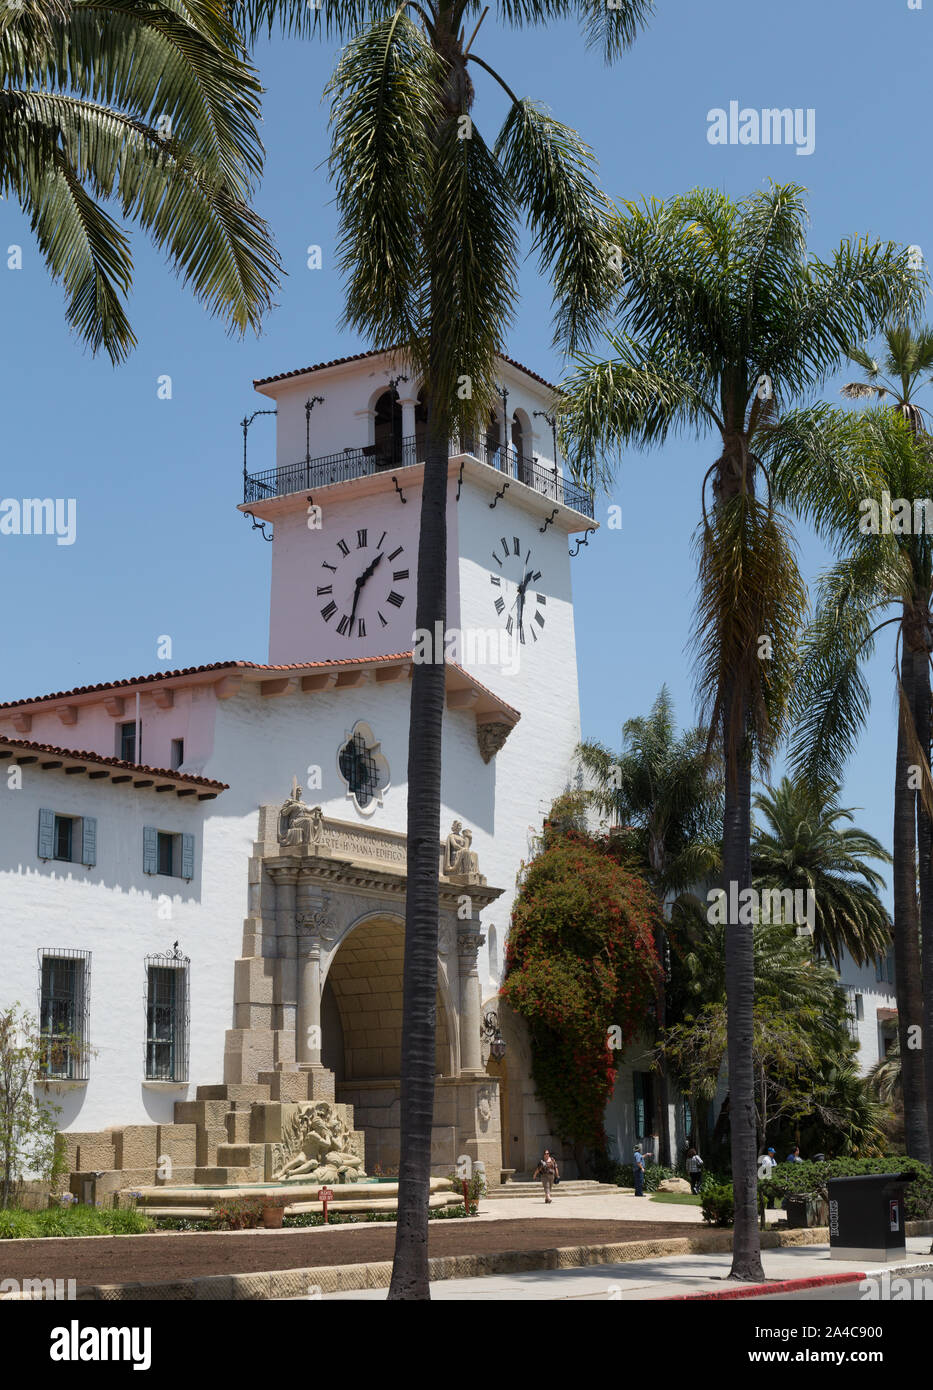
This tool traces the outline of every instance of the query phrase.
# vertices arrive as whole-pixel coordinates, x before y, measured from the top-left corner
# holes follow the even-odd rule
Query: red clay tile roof
[[[77,695],[114,690],[187,676],[215,671],[230,671],[236,669],[270,671],[283,671],[332,666],[359,665],[371,662],[404,660],[413,654],[409,651],[390,655],[362,658],[339,658],[328,661],[296,663],[289,665],[270,665],[238,660],[218,662],[121,679],[73,688],[69,690],[4,702],[0,702],[0,710],[52,701],[64,700]]]
[[[341,658],[285,664],[265,664],[239,660],[212,663],[78,687],[69,690],[0,703],[0,711],[44,703],[63,701],[75,696],[128,688],[202,673],[235,671],[284,672],[339,667],[358,667],[412,659],[412,650],[404,652],[374,656]],[[520,718],[519,712],[478,680],[457,663],[448,661],[447,666],[459,672],[468,680],[515,717],[516,721]],[[98,756],[82,753],[71,756]]]
[[[10,749],[49,754],[68,759],[85,761],[138,774],[144,774],[166,780],[182,782],[206,788],[216,792],[228,790],[228,784],[175,770],[161,769],[129,762],[119,759],[81,750],[66,749],[52,745],[16,738],[0,736],[0,749]]]
[[[368,350],[357,353],[259,379],[253,379],[254,388],[296,377],[309,373],[374,357],[386,355],[385,350]],[[517,361],[500,353],[499,358],[552,391],[557,392],[558,387]]]

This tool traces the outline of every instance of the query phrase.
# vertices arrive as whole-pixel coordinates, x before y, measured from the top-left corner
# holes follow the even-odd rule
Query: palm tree
[[[769,829],[755,828],[752,844],[752,870],[757,890],[799,890],[810,894],[814,909],[813,948],[838,968],[842,951],[846,949],[858,966],[887,953],[891,938],[890,919],[877,893],[884,885],[883,877],[866,862],[869,858],[890,864],[893,859],[876,838],[853,825],[853,811],[839,804],[839,786],[830,786],[816,794],[804,783],[783,777],[777,787],[769,786],[754,796],[754,807],[765,815]],[[842,829],[838,822],[851,823]]]
[[[844,384],[841,394],[850,400],[867,399],[890,404],[904,416],[915,430],[923,429],[926,412],[914,398],[923,375],[933,373],[933,329],[924,326],[915,332],[908,323],[892,323],[884,333],[886,348],[883,366],[888,375],[882,375],[882,364],[863,347],[851,347],[847,354],[849,360],[863,369],[868,379]]]
[[[762,429],[778,407],[805,392],[836,366],[850,343],[861,340],[917,293],[909,252],[881,242],[845,241],[827,263],[807,257],[803,189],[772,185],[737,203],[720,192],[698,190],[663,202],[625,205],[615,231],[620,281],[617,331],[609,334],[611,359],[583,356],[565,387],[562,432],[570,453],[578,454],[578,476],[594,484],[612,476],[602,451],[662,445],[671,430],[713,435],[719,454],[705,470],[696,650],[703,723],[721,736],[724,759],[723,878],[740,893],[750,887],[751,787],[753,758],[765,768],[782,725],[794,659],[794,638],[804,609],[805,593],[784,520],[758,493]],[[762,1279],[757,1219],[755,1122],[752,1067],[753,963],[748,930],[735,923],[727,934],[730,1093],[735,1220],[732,1278]],[[706,510],[705,485],[712,477],[713,515]]]
[[[815,616],[804,640],[796,703],[799,718],[791,751],[795,770],[814,787],[834,778],[854,748],[871,702],[864,671],[880,630],[892,625],[897,635],[896,681],[899,704],[894,800],[893,873],[895,965],[898,1001],[898,1026],[904,1077],[905,1135],[908,1155],[928,1163],[933,1101],[921,1049],[915,1045],[921,1027],[933,1028],[933,868],[930,861],[933,792],[930,782],[930,660],[933,642],[933,536],[923,526],[892,524],[892,500],[933,498],[933,442],[897,409],[876,407],[856,415],[819,406],[790,417],[775,428],[773,453],[775,486],[794,499],[838,553],[835,565],[822,577]],[[920,931],[922,923],[925,953],[921,972]]]
[[[798,1115],[823,1110],[822,1119],[829,1124],[829,1110],[841,1111],[840,1096],[847,1093],[854,1045],[849,1035],[847,998],[829,961],[815,957],[809,942],[798,934],[793,924],[755,922],[751,929],[759,1059],[760,1072],[771,1020],[775,1022],[777,1050],[771,1054],[776,1063],[782,1051],[781,1033],[797,1034],[804,1048],[791,1069],[800,1068],[798,1078],[786,1077],[787,1096],[796,1092],[802,1102]],[[686,1047],[686,1055],[714,1040],[727,1003],[725,956],[726,924],[697,921],[692,940],[682,957],[686,977],[682,1022],[670,1029],[657,1050],[662,1057],[672,1041],[677,1055]],[[699,1116],[717,1093],[722,1049],[711,1050],[702,1065],[681,1073],[682,1080],[691,1086],[694,1112]],[[756,1081],[756,1094],[760,1104],[767,1088],[760,1073]],[[759,1115],[758,1130],[761,1138],[763,1127]],[[694,1026],[699,1028],[699,1037],[693,1038]]]
[[[604,305],[611,290],[608,206],[594,184],[591,151],[541,105],[517,95],[472,47],[486,11],[474,0],[431,0],[397,5],[395,0],[334,0],[321,10],[301,0],[241,0],[249,34],[279,25],[291,34],[332,33],[348,39],[331,82],[332,173],[336,183],[342,269],[347,277],[346,322],[382,348],[399,350],[421,378],[428,409],[417,579],[416,627],[433,633],[446,622],[446,523],[449,441],[455,433],[467,439],[487,421],[496,390],[496,361],[516,303],[517,231],[523,219],[555,288],[557,342],[573,350],[589,340],[591,311]],[[396,1245],[390,1299],[428,1298],[427,1247],[431,1135],[434,1093],[442,721],[445,701],[445,669],[440,661],[413,667],[408,765],[406,930],[404,964],[400,1129],[401,1159]],[[631,44],[651,9],[650,0],[625,0],[606,8],[575,0],[499,0],[498,17],[514,25],[541,24],[578,17],[588,40],[610,61]],[[474,89],[470,71],[479,68],[493,78],[508,96],[508,115],[492,147],[485,142],[473,117]]]
[[[258,329],[280,268],[264,222],[247,203],[261,170],[263,152],[257,128],[261,88],[220,0],[186,0],[185,6],[161,5],[145,0],[17,0],[0,8],[0,193],[21,203],[52,278],[64,284],[69,325],[94,352],[102,347],[114,362],[122,360],[137,343],[123,304],[133,281],[129,238],[104,203],[113,199],[122,217],[145,230],[201,302],[237,330]]]
[[[648,717],[631,718],[622,725],[624,750],[616,755],[598,741],[585,741],[577,748],[580,764],[596,782],[590,797],[604,813],[612,815],[616,824],[633,828],[636,849],[662,906],[673,896],[710,877],[719,867],[720,851],[715,839],[717,818],[721,823],[721,783],[716,766],[707,750],[706,732],[696,728],[677,737],[672,698],[663,685]],[[667,1077],[662,1058],[657,1095],[662,1164],[671,1165],[668,1113]],[[659,980],[656,1004],[656,1027],[659,1032],[667,1026],[666,982],[670,979],[667,944],[661,931],[656,947],[664,972]]]

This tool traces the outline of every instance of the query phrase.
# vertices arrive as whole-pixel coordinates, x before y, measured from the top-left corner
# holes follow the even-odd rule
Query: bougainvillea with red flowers
[[[610,1048],[611,1029],[617,1026],[623,1046],[645,1022],[656,995],[659,968],[654,937],[660,921],[657,898],[644,880],[611,858],[604,843],[577,830],[563,833],[547,830],[543,850],[529,865],[516,899],[506,954],[506,975],[501,992],[513,1010],[527,1020],[531,1039],[533,1080],[558,1135],[563,1140],[601,1150],[605,1148],[604,1109],[612,1094],[620,1053]]]

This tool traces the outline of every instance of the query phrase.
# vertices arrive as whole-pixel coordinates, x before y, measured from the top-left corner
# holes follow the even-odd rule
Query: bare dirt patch
[[[143,1281],[171,1281],[204,1275],[246,1273],[387,1260],[393,1258],[395,1223],[331,1230],[312,1228],[221,1233],[167,1233],[131,1236],[0,1241],[0,1278],[73,1278],[78,1286]],[[462,1220],[430,1223],[429,1255],[490,1254],[508,1250],[552,1249],[556,1247],[695,1237],[705,1229],[695,1223],[531,1218],[484,1223]]]

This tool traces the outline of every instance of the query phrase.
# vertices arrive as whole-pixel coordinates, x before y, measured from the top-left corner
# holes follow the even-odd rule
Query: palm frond
[[[559,122],[542,106],[525,98],[511,107],[494,148],[513,198],[526,210],[535,248],[539,253],[542,276],[552,274],[557,312],[555,343],[574,353],[587,346],[617,294],[610,266],[611,246],[608,202],[595,185],[593,154],[574,131]]]

